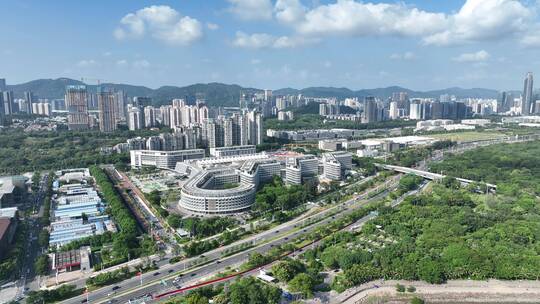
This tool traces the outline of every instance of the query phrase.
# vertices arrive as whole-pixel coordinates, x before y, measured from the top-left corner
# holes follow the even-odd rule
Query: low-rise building
[[[63,272],[69,271],[80,270],[84,272],[91,270],[90,255],[91,254],[90,247],[84,246],[83,248],[77,249],[61,252],[52,253],[51,266],[52,270],[58,273]]]
[[[357,137],[365,134],[366,130],[346,129],[327,129],[305,130],[279,130],[267,129],[267,137],[273,137],[283,139],[287,139],[293,141],[317,141],[323,139],[350,138]]]
[[[322,161],[324,169],[324,176],[328,179],[337,181],[342,180],[345,175],[347,171],[352,169],[352,154],[347,152],[335,152],[331,153],[325,153],[323,156]]]
[[[146,166],[152,166],[157,168],[168,169],[174,169],[177,163],[187,160],[200,159],[204,158],[205,154],[204,149],[194,149],[190,150],[166,151],[142,150],[134,150],[130,151],[131,163],[131,167],[138,168]]]
[[[263,183],[270,182],[275,175],[280,176],[281,165],[278,160],[269,159],[265,154],[263,158],[258,158],[246,159],[241,162],[208,164],[196,162],[190,164],[184,163],[184,168],[176,167],[184,172],[189,172],[190,176],[189,180],[182,186],[179,206],[191,212],[207,214],[230,214],[244,211],[249,209],[254,202],[256,190]]]
[[[18,222],[18,212],[17,208],[4,208],[0,210],[0,258],[1,260],[9,250],[13,242]]]
[[[226,214],[240,212],[249,209],[254,201],[256,189],[256,184],[242,183],[238,171],[232,168],[220,168],[216,169],[204,170],[199,171],[182,186],[180,204],[181,207],[190,211],[198,213],[211,214]],[[232,185],[227,188],[226,185]]]
[[[54,220],[50,226],[50,232],[49,243],[51,247],[60,247],[80,239],[109,232],[115,233],[117,230],[116,226],[106,213],[106,202],[103,202],[96,190],[88,181],[92,178],[87,168],[81,169],[65,170],[57,172],[58,179],[53,182],[53,189],[58,192],[53,201],[51,213]],[[73,183],[61,184],[61,179],[63,183],[77,181]]]
[[[461,124],[468,125],[473,125],[483,127],[491,123],[491,120],[487,119],[463,119],[462,121],[461,119]]]
[[[281,165],[279,161],[272,159],[267,159],[265,160],[254,160],[246,161],[240,168],[240,180],[245,183],[255,184],[258,188],[260,184],[272,181],[274,176],[280,176],[281,169]]]
[[[357,156],[360,157],[375,157],[379,155],[379,151],[377,150],[364,149],[360,149],[358,150],[357,151]]]
[[[24,176],[10,176],[6,177],[0,177],[0,208],[4,208],[16,205],[15,198],[17,189],[21,191],[26,191],[26,183],[28,180],[28,178]]]
[[[476,125],[455,124],[453,120],[441,119],[435,120],[429,120],[421,121],[417,122],[417,125],[414,131],[416,132],[425,131],[442,131],[447,130],[445,131],[462,130],[474,130]]]
[[[91,179],[91,177],[90,172],[88,168],[79,168],[75,169],[67,169],[58,171],[54,174],[61,177],[58,178],[59,181],[67,183],[78,182],[82,182]]]
[[[540,124],[540,116],[515,116],[511,117],[503,117],[502,120],[503,123],[507,123],[526,124]]]
[[[325,140],[320,140],[318,143],[318,147],[320,150],[329,151],[337,151],[342,150],[344,149],[347,142],[347,139],[327,139]]]
[[[306,181],[315,177],[318,173],[318,160],[315,156],[311,155],[304,155],[299,157],[291,158],[287,160],[286,171],[286,183],[288,184],[299,185]]]
[[[255,145],[242,145],[242,146],[220,147],[218,147],[210,148],[210,155],[216,157],[234,156],[255,154],[256,153],[256,149]]]

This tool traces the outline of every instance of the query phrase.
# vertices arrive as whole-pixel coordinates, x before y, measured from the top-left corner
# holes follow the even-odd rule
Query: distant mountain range
[[[124,90],[129,97],[138,96],[147,96],[153,98],[155,105],[169,103],[172,98],[187,98],[188,101],[193,102],[198,94],[204,95],[209,105],[236,106],[241,92],[250,93],[261,92],[262,90],[254,88],[245,88],[238,85],[232,85],[219,83],[195,84],[183,87],[169,86],[164,86],[157,89],[152,89],[147,87],[122,84],[103,83],[102,86],[119,90]],[[354,91],[346,88],[324,87],[312,87],[301,89],[285,88],[273,91],[273,95],[301,94],[307,97],[335,97],[342,99],[349,97],[355,97],[362,98],[368,96],[374,96],[386,99],[396,92],[407,92],[410,97],[419,97],[423,98],[436,97],[445,94],[454,95],[459,98],[463,97],[484,98],[497,98],[499,92],[495,90],[478,88],[466,89],[456,87],[445,89],[429,91],[415,91],[397,86],[392,86],[387,88],[365,89]],[[57,79],[40,79],[16,85],[8,85],[8,89],[13,91],[16,98],[22,98],[25,91],[32,91],[38,98],[58,99],[63,98],[66,85],[83,85],[82,81],[66,78]],[[95,85],[88,85],[90,91],[95,91]]]

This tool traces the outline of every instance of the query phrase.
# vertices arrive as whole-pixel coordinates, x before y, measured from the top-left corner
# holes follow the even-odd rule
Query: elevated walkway
[[[411,174],[422,177],[429,180],[438,181],[445,179],[446,175],[434,173],[426,171],[405,167],[392,165],[380,164],[374,164],[378,167],[387,170],[389,170],[406,174]],[[472,180],[461,178],[456,178],[461,184],[466,185],[477,182]],[[495,191],[497,187],[495,184],[484,183],[487,187],[489,191]]]

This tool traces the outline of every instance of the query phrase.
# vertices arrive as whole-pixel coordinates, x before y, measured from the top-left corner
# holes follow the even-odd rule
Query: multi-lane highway
[[[164,264],[159,270],[143,274],[142,277],[135,277],[124,281],[118,284],[96,290],[87,295],[83,295],[61,302],[67,304],[72,304],[84,302],[88,295],[88,300],[92,303],[100,303],[115,302],[124,303],[131,299],[139,298],[145,295],[153,295],[162,293],[173,287],[173,280],[179,277],[178,273],[182,273],[181,278],[175,282],[182,286],[186,286],[226,270],[228,267],[233,269],[247,260],[250,254],[255,252],[264,253],[274,247],[288,242],[304,234],[309,233],[320,226],[328,224],[336,218],[341,217],[383,196],[384,192],[369,199],[367,193],[359,195],[339,205],[318,214],[286,223],[258,235],[253,239],[248,239],[244,242],[255,243],[254,247],[237,254],[222,258],[222,248],[203,254],[210,262],[197,268],[189,268],[193,262],[193,258],[173,265]],[[368,193],[377,193],[387,187],[395,188],[400,177],[396,177],[372,190]]]

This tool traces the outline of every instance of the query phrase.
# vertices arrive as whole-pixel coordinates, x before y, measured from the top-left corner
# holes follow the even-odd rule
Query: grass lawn
[[[496,139],[502,137],[507,136],[506,134],[497,132],[485,132],[471,131],[469,132],[462,132],[450,133],[438,134],[428,135],[428,136],[436,139],[445,140],[449,140],[463,142],[482,140]]]

